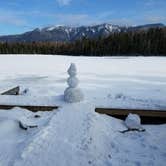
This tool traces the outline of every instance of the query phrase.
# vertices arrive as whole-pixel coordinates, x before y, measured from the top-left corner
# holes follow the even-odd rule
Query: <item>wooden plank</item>
[[[58,106],[31,106],[17,105],[0,105],[0,109],[2,109],[6,110],[11,109],[15,107],[19,107],[22,108],[27,109],[33,112],[42,111],[51,111],[55,109],[58,109]]]
[[[148,110],[132,109],[126,109],[110,108],[96,108],[95,111],[102,114],[106,114],[112,116],[126,116],[130,113],[137,114],[144,117],[157,117],[166,118],[166,111],[154,110]]]
[[[19,95],[20,87],[18,86],[16,87],[15,87],[11,89],[9,89],[9,90],[2,93],[0,94],[3,95]]]

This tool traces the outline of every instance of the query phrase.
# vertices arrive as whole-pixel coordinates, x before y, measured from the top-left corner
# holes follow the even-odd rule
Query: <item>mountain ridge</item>
[[[21,34],[13,35],[8,35],[0,36],[0,42],[34,42],[32,41],[41,42],[39,41],[44,42],[44,41],[51,42],[69,42],[73,41],[78,40],[84,37],[91,38],[95,38],[100,36],[105,37],[109,36],[111,33],[115,33],[131,31],[146,30],[150,28],[157,28],[157,27],[161,28],[166,26],[162,23],[148,24],[136,26],[123,26],[115,25],[107,23],[103,23],[103,24],[94,25],[90,26],[83,26],[73,27],[60,25],[56,26],[50,26],[42,28],[37,28],[31,31],[26,32]]]

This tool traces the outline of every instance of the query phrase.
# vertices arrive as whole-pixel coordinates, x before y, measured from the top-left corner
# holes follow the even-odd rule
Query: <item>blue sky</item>
[[[161,22],[166,24],[166,0],[0,0],[0,35],[20,33],[31,30],[37,27],[43,27],[53,25],[68,25],[72,26],[87,25],[102,23],[106,22],[114,24],[127,25],[138,25],[142,24],[151,23]]]

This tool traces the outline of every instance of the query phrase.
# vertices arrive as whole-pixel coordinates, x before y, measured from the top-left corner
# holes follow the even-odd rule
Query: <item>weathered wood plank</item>
[[[0,105],[0,109],[2,109],[6,110],[11,109],[15,107],[19,107],[22,108],[27,109],[33,112],[42,111],[51,111],[55,109],[58,109],[58,106],[31,106],[17,105]]]
[[[19,95],[20,87],[18,86],[16,87],[15,87],[6,91],[0,94],[3,95]]]
[[[166,111],[154,110],[148,110],[132,109],[126,109],[110,108],[96,108],[95,111],[102,114],[105,114],[115,116],[113,115],[117,116],[115,115],[119,116],[117,115],[122,116],[126,116],[130,113],[138,114],[138,115],[146,117],[160,117],[164,118],[162,117],[166,118]]]

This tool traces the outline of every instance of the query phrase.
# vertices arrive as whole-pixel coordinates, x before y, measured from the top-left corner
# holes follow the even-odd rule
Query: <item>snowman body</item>
[[[69,87],[65,90],[64,95],[64,100],[69,103],[73,103],[82,101],[84,98],[83,94],[81,90],[81,89],[78,88],[79,81],[77,77],[76,78],[77,72],[77,71],[76,67],[74,63],[72,63],[69,68],[68,70],[69,78],[67,79],[67,83]]]

